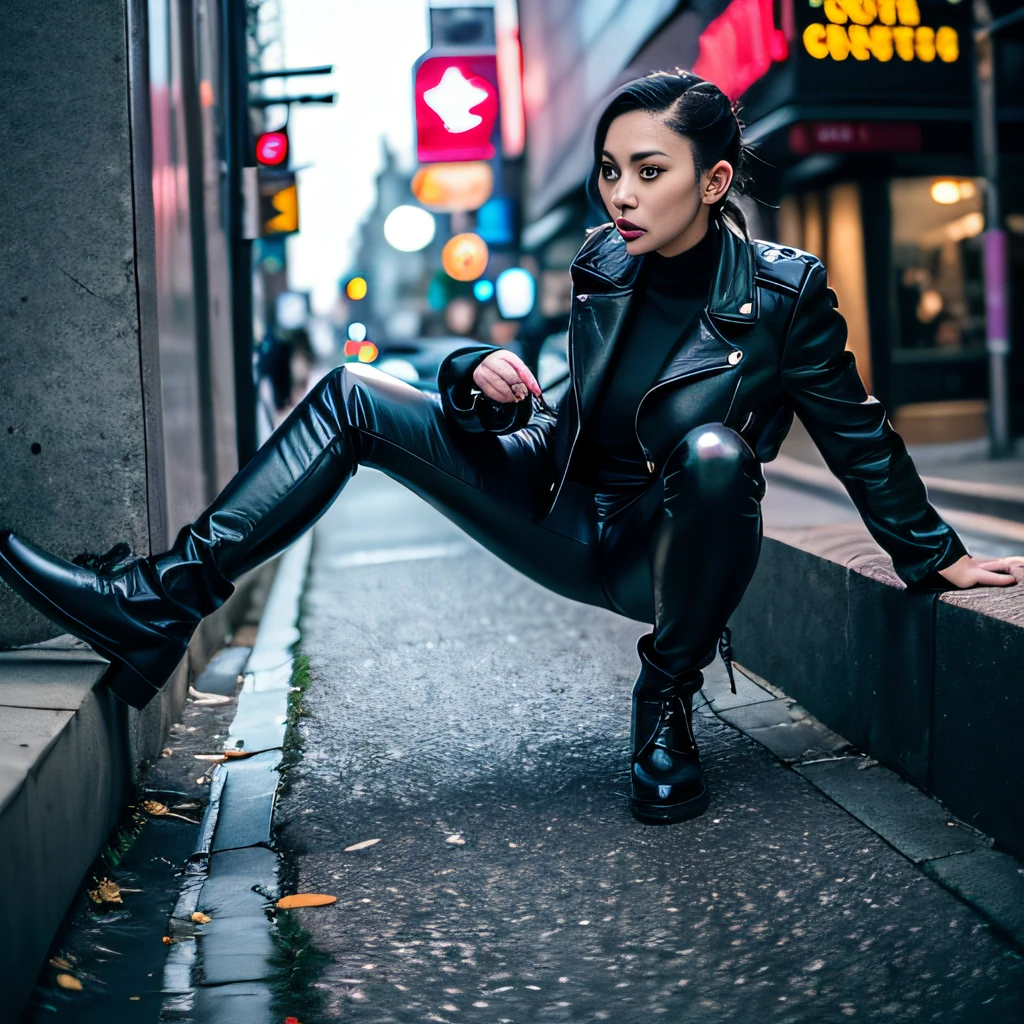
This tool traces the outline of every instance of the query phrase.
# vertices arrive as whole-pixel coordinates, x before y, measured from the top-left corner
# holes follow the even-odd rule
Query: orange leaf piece
[[[276,904],[278,908],[283,909],[323,906],[333,904],[338,900],[336,896],[324,894],[305,893],[282,897]]]
[[[197,911],[191,914],[191,922],[202,924],[210,923],[212,919],[209,915]]]
[[[83,991],[83,986],[81,981],[72,975],[65,973],[61,973],[56,976],[56,982],[58,986],[64,989],[74,991]]]

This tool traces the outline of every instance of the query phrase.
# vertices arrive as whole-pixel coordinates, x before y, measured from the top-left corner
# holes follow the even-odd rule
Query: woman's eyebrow
[[[634,153],[631,157],[631,162],[637,162],[656,155],[667,156],[669,155],[660,150],[650,150]]]

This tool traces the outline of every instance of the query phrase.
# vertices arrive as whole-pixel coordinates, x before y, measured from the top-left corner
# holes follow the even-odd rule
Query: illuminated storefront
[[[754,165],[758,197],[768,204],[760,209],[761,231],[824,257],[850,328],[850,341],[867,386],[887,404],[898,429],[912,442],[958,441],[985,435],[988,389],[982,249],[984,181],[976,176],[973,135],[971,5],[938,0],[785,0],[769,15],[788,43],[787,57],[776,61],[742,93],[742,113],[761,159]],[[1022,227],[1021,126],[1008,109],[1001,130],[1007,228]],[[1024,277],[1023,236],[1011,236],[1011,273],[1018,282]],[[1024,377],[1019,359],[1012,367],[1012,390],[1020,395]],[[1015,409],[1014,434],[1024,434],[1024,408]],[[1005,104],[1017,93],[1000,83]],[[761,39],[767,30],[761,25],[751,31]]]

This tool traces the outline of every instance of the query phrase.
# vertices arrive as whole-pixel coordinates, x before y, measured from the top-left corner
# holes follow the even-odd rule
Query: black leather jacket
[[[842,481],[874,539],[892,557],[897,574],[908,584],[922,582],[966,553],[957,535],[935,512],[901,438],[894,432],[880,403],[865,392],[851,353],[845,349],[847,329],[821,260],[805,252],[761,241],[748,242],[730,230],[722,230],[717,271],[707,306],[700,318],[680,339],[637,409],[635,429],[653,477],[689,430],[704,423],[722,422],[740,433],[763,463],[775,458],[796,414],[800,417],[832,472]],[[619,233],[609,223],[592,231],[572,264],[573,292],[569,334],[570,383],[552,423],[552,475],[549,504],[540,510],[541,517],[555,513],[582,424],[594,407],[615,344],[624,325],[643,257],[629,256]],[[439,368],[438,383],[445,415],[466,431],[502,433],[523,429],[535,415],[530,401],[502,406],[473,391],[472,372],[492,346],[476,346],[451,354]]]

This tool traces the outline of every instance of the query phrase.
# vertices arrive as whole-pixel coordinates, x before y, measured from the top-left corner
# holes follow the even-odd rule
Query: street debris
[[[325,894],[306,893],[292,895],[283,897],[277,901],[276,906],[280,909],[289,909],[330,905],[337,901],[337,897]]]
[[[380,838],[375,838],[360,842],[345,848],[343,852],[353,852],[368,848],[380,842]]]
[[[142,801],[141,806],[146,812],[152,816],[169,817],[184,821],[190,824],[198,825],[199,822],[186,816],[175,813],[169,810],[165,804],[152,800]]]
[[[857,766],[858,770],[864,770],[878,765],[879,763],[876,759],[866,758]]]
[[[192,922],[202,924],[210,923],[212,919],[209,915],[197,911],[192,913],[190,918]]]
[[[56,976],[56,982],[58,986],[64,989],[72,991],[83,991],[83,986],[81,981],[72,975],[65,973],[61,973]]]
[[[448,836],[445,842],[449,844],[460,845],[465,845],[466,841],[460,834],[455,834]]]
[[[119,887],[115,882],[108,878],[103,878],[98,881],[96,888],[87,890],[89,896],[96,904],[111,903],[123,903]]]
[[[228,703],[234,698],[228,696],[214,693],[199,691],[190,685],[189,690],[189,697],[193,699],[196,705],[218,705]]]

